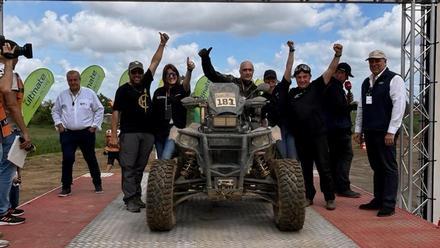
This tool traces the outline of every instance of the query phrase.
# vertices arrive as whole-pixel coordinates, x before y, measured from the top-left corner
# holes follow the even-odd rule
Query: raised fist
[[[188,58],[190,57],[187,57],[187,70],[192,71],[195,67],[195,63]]]
[[[338,43],[334,44],[333,49],[335,51],[335,55],[337,56],[341,56],[342,55],[343,47],[341,44],[336,44]]]
[[[166,44],[169,39],[169,38],[168,34],[159,32],[160,36],[160,44],[162,45],[166,45]]]
[[[200,57],[209,57],[210,52],[212,49],[212,47],[211,47],[207,49],[205,48],[201,49],[198,54]]]

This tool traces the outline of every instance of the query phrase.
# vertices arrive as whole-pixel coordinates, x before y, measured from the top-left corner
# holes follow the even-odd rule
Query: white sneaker
[[[5,240],[0,240],[0,248],[8,247],[9,245],[9,241]]]

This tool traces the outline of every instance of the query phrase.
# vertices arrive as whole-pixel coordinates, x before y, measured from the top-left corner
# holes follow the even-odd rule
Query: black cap
[[[349,77],[354,77],[351,73],[351,68],[349,64],[342,62],[343,63],[339,63],[337,67],[337,70],[340,70],[346,72]]]
[[[273,70],[266,70],[264,74],[264,80],[269,79],[273,79],[277,80],[277,76],[275,71]]]

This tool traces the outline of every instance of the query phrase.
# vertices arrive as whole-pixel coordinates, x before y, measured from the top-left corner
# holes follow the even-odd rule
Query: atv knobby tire
[[[173,203],[174,187],[174,181],[176,170],[176,163],[172,160],[155,160],[152,165],[151,169],[149,173],[147,189],[146,210],[147,223],[151,231],[168,231],[172,229],[176,222],[175,211]]]
[[[286,159],[277,159],[272,161],[272,167],[275,173],[277,183],[275,204],[273,206],[275,222],[280,231],[297,231],[303,228],[305,217],[305,193],[303,176],[301,167],[296,160]]]

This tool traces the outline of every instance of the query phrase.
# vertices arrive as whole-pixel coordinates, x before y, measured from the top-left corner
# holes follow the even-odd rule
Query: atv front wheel
[[[297,161],[289,159],[277,159],[272,162],[272,167],[274,170],[277,184],[276,185],[276,198],[273,207],[275,222],[280,231],[297,231],[303,228],[305,217],[305,193],[303,176],[301,167]]]
[[[174,193],[174,181],[176,170],[176,163],[172,160],[155,160],[152,165],[148,178],[146,206],[146,216],[148,225],[151,231],[169,231],[176,225],[176,221],[173,197]]]

